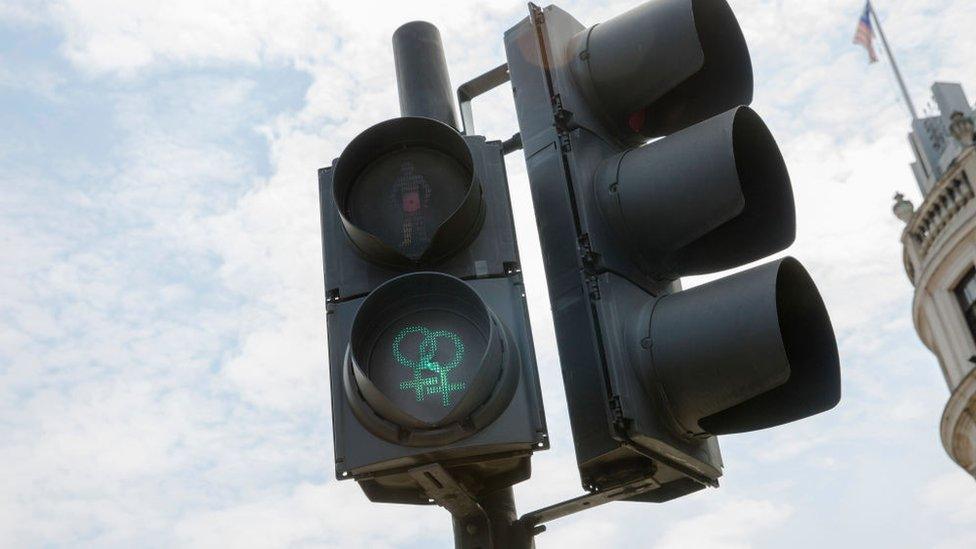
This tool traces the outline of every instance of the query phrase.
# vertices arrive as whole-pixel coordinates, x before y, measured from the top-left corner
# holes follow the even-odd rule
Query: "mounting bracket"
[[[550,521],[593,508],[600,505],[627,498],[658,488],[659,484],[651,478],[643,479],[643,481],[605,490],[597,491],[574,498],[525,514],[519,520],[528,530],[537,530],[539,526]]]
[[[448,510],[455,519],[455,524],[462,527],[455,527],[455,547],[479,547],[488,548],[493,547],[492,543],[491,530],[487,513],[465,488],[459,484],[439,463],[428,465],[411,469],[407,473],[416,480],[434,502]]]
[[[474,124],[471,103],[473,99],[509,81],[510,77],[507,62],[465,83],[458,87],[457,94],[460,107],[463,134],[468,135],[474,134]]]

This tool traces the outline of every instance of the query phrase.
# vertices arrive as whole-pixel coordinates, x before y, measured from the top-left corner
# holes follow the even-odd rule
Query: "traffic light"
[[[371,501],[432,504],[431,481],[442,488],[445,477],[429,476],[434,465],[471,497],[499,491],[529,477],[531,452],[549,447],[500,142],[458,133],[447,70],[438,30],[427,22],[407,23],[393,35],[402,117],[377,123],[354,138],[330,167],[319,170],[319,182],[336,473],[338,479],[356,479]]]
[[[774,139],[758,115],[746,106],[752,99],[752,73],[748,50],[737,22],[725,0],[653,0],[598,25],[586,27],[555,5],[542,9],[530,4],[530,16],[505,33],[506,53],[541,241],[577,458],[584,488],[634,501],[666,501],[717,483],[723,469],[716,436],[768,428],[822,412],[835,406],[840,397],[839,358],[825,306],[806,270],[793,258],[784,258],[684,291],[678,278],[738,267],[787,248],[795,238],[794,203],[787,170]]]

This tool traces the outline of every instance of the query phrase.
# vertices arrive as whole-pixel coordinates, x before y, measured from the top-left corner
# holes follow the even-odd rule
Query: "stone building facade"
[[[937,83],[932,87],[939,114],[914,120],[909,140],[916,158],[912,167],[924,199],[917,209],[900,194],[895,197],[894,214],[906,223],[902,236],[905,270],[915,289],[912,311],[914,324],[922,341],[937,357],[951,394],[942,415],[940,430],[944,447],[955,462],[976,478],[976,198],[976,148],[974,144],[973,108],[959,84]]]

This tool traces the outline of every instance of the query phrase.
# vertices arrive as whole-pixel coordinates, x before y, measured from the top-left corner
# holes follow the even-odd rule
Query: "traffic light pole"
[[[432,118],[459,129],[458,121],[454,110],[453,95],[444,50],[439,31],[433,24],[422,21],[414,21],[400,26],[393,34],[393,47],[401,115],[405,117],[412,116]]]
[[[500,547],[516,549],[529,549],[534,547],[531,537],[545,529],[519,520],[516,512],[513,489],[509,487],[474,497],[462,486],[438,463],[411,469],[410,474],[424,489],[430,499],[451,513],[456,549],[484,549]]]
[[[492,547],[501,547],[517,549],[528,549],[534,547],[532,533],[518,521],[512,487],[509,487],[498,491],[489,493],[477,501],[477,505],[482,509],[487,527],[487,536],[483,535],[480,527],[455,515],[453,521],[455,547],[459,549],[468,549]]]

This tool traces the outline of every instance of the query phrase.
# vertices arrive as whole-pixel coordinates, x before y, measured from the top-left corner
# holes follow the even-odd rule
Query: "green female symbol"
[[[451,331],[433,331],[421,326],[409,326],[399,331],[393,340],[393,354],[398,363],[413,370],[413,379],[401,382],[399,386],[403,390],[414,389],[418,403],[428,395],[440,394],[443,406],[450,406],[450,394],[464,389],[465,384],[461,382],[449,382],[448,373],[462,363],[464,355],[464,346],[459,336]],[[400,348],[402,342],[408,335],[418,333],[422,336],[417,360],[412,360],[403,354]],[[434,360],[438,350],[438,339],[447,339],[454,345],[454,356],[449,362],[439,363]],[[433,372],[434,376],[423,376],[425,372]]]

